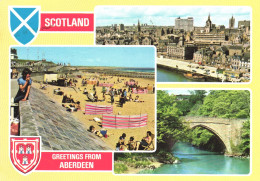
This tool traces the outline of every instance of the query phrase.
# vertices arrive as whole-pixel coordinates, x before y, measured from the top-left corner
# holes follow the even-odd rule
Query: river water
[[[196,80],[187,79],[183,74],[173,71],[164,69],[157,67],[157,82],[199,82]]]
[[[174,155],[180,159],[181,163],[179,164],[165,164],[158,168],[154,170],[143,171],[139,173],[160,174],[249,174],[250,170],[250,159],[244,159],[227,157],[218,153],[201,150],[187,143],[178,142],[174,145],[173,150]]]
[[[168,70],[161,68],[157,67],[157,82],[218,82],[220,81],[212,78],[206,77],[204,78],[206,79],[200,79],[195,80],[186,78],[183,74],[184,73],[177,72],[173,70]]]

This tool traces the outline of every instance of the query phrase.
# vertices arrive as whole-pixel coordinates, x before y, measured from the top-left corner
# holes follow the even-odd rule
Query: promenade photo
[[[134,47],[127,46],[113,47],[87,46],[83,47],[41,46],[21,47],[17,46],[10,49],[10,62],[12,71],[10,80],[11,88],[11,108],[10,125],[11,135],[22,136],[41,136],[43,150],[104,150],[127,151],[151,151],[155,149],[155,84],[155,48],[151,46],[141,47],[142,46]]]
[[[250,82],[251,76],[251,8],[244,6],[171,6],[155,6],[98,6],[95,8],[96,20],[96,45],[152,45],[156,47],[157,51],[157,82],[220,82],[239,83]]]

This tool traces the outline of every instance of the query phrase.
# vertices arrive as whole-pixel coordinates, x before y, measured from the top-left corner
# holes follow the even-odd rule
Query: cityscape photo
[[[185,6],[173,6],[169,7],[161,6],[99,6],[95,8],[96,20],[96,45],[154,45],[157,49],[157,82],[250,82],[251,77],[250,73],[251,65],[250,55],[251,19],[251,7],[237,6],[232,7],[224,6],[203,6],[199,7]]]

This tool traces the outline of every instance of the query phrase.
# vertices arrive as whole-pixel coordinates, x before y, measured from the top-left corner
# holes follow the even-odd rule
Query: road
[[[157,64],[159,64],[171,67],[176,68],[176,65],[178,69],[189,71],[189,72],[196,71],[196,73],[200,74],[205,75],[205,70],[209,70],[210,74],[207,76],[210,76],[216,78],[220,78],[221,80],[226,78],[223,74],[219,74],[216,72],[217,68],[208,66],[203,66],[204,68],[205,69],[195,68],[200,66],[200,65],[193,63],[186,62],[177,60],[162,58],[157,58]]]

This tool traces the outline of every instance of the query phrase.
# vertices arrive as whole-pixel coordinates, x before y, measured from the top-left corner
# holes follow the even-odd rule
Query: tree
[[[203,100],[206,96],[207,91],[203,90],[197,90],[193,91],[190,91],[191,95],[189,98],[189,102],[194,105],[199,102],[203,102]]]
[[[198,115],[213,117],[234,118],[249,118],[250,114],[250,93],[249,91],[239,90],[213,90],[215,91],[210,91],[209,95],[206,96],[204,100],[203,105],[199,108],[198,113]]]
[[[248,120],[243,123],[241,138],[242,138],[242,139],[240,147],[241,147],[241,151],[242,151],[244,155],[250,155],[250,120]]]
[[[158,91],[157,92],[157,137],[158,147],[165,149],[170,150],[173,145],[175,141],[184,139],[187,137],[185,133],[187,129],[183,124],[179,117],[182,114],[176,106],[177,105],[176,101],[176,97],[173,95],[169,95],[166,91],[162,91],[160,90]]]

